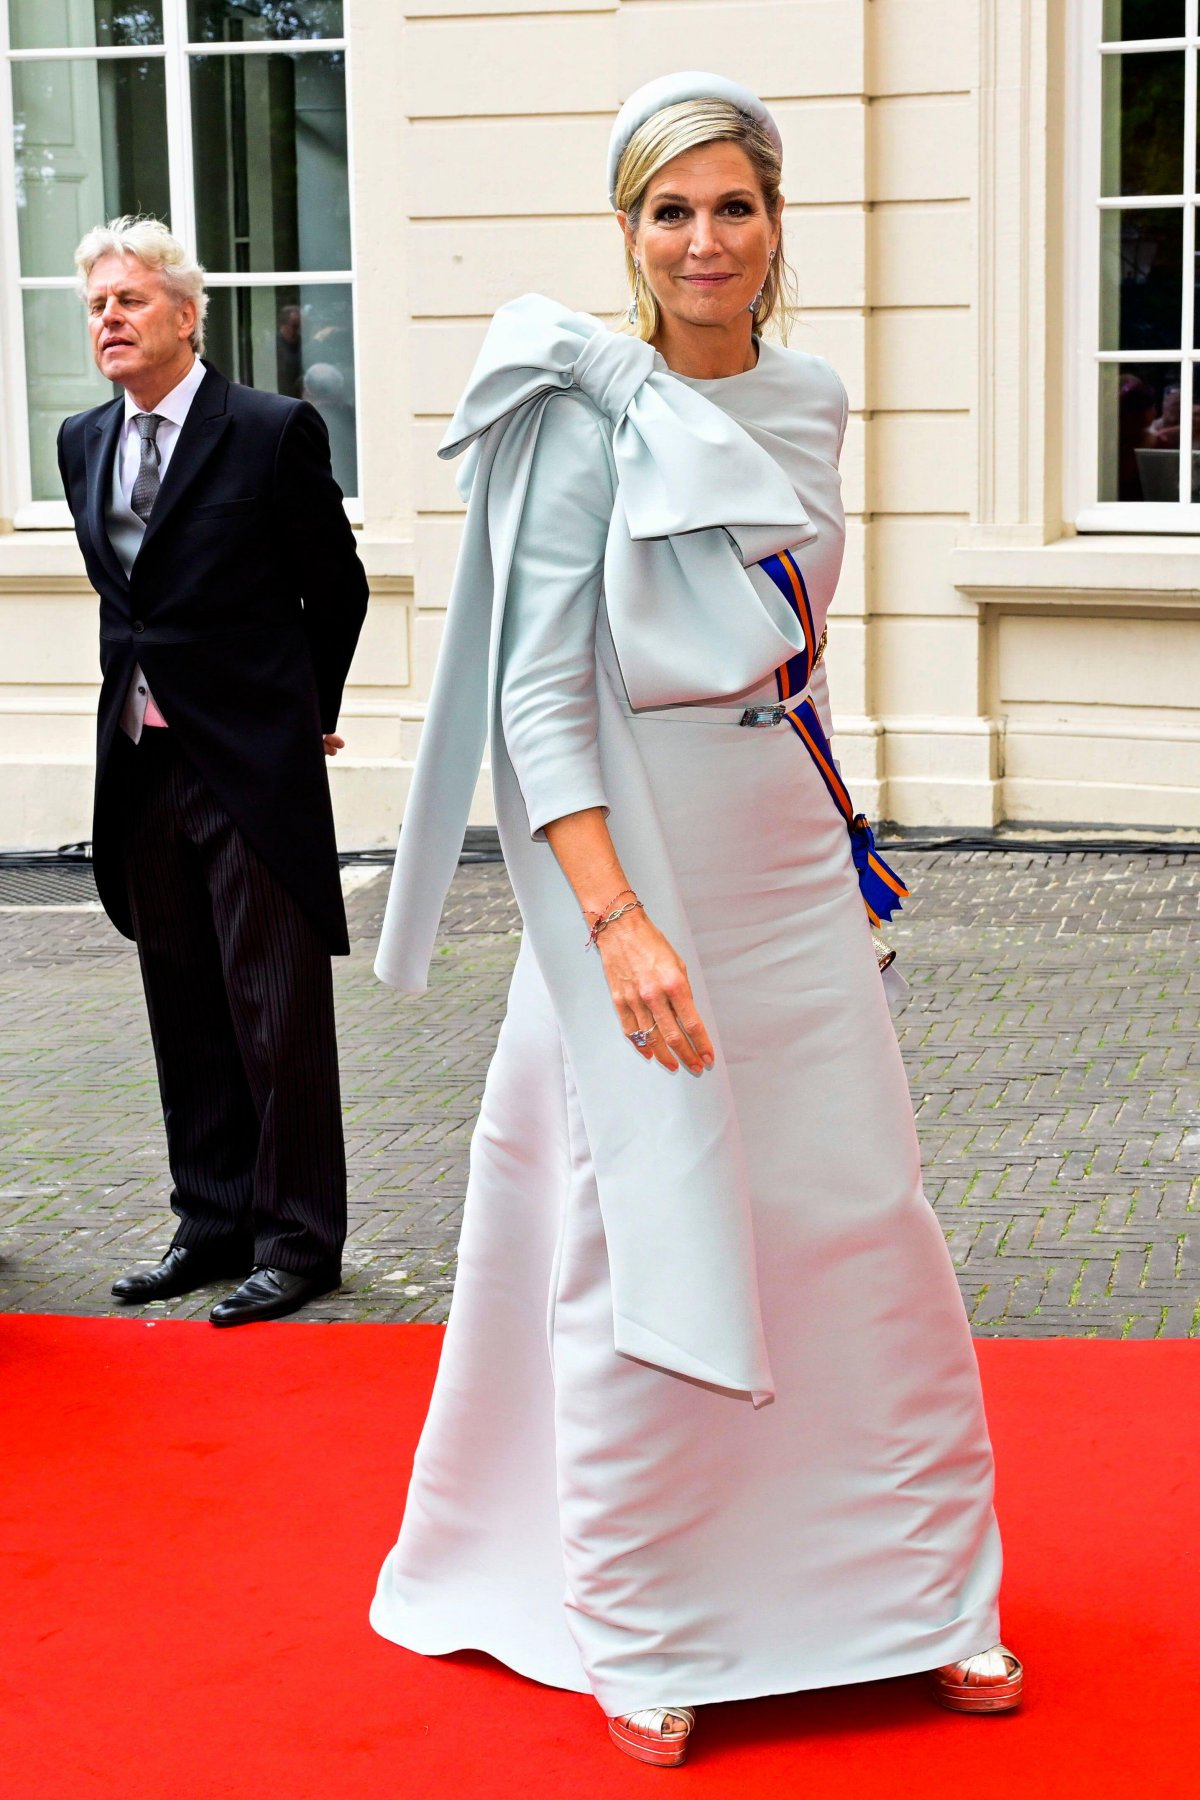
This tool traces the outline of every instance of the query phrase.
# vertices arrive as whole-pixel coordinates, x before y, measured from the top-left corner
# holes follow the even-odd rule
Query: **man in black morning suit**
[[[64,421],[59,437],[59,465],[89,577],[99,596],[101,669],[93,848],[99,894],[117,929],[137,940],[164,1109],[177,1231],[159,1266],[118,1279],[112,1292],[127,1302],[173,1297],[221,1277],[246,1278],[211,1313],[221,1326],[284,1315],[339,1284],[347,1200],[329,955],[348,952],[325,759],[343,746],[335,732],[344,684],[367,606],[367,585],[331,469],[326,428],[308,403],[235,385],[203,361],[204,273],[158,221],[120,220],[86,235],[77,255],[97,364],[125,396]]]

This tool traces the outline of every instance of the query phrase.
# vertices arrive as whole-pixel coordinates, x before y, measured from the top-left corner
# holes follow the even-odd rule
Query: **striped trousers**
[[[167,729],[147,729],[136,749],[126,742],[129,802],[124,840],[125,872],[159,1078],[177,1227],[172,1244],[250,1255],[255,1263],[307,1274],[338,1270],[346,1229],[346,1183],[330,953],[315,924],[247,842]]]

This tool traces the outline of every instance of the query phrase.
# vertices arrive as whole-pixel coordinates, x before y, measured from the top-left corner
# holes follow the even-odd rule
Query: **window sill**
[[[1126,605],[1137,602],[1159,606],[1195,606],[1200,600],[1200,537],[1152,538],[1115,534],[1107,537],[1083,536],[1064,538],[1048,545],[994,545],[956,548],[950,555],[950,572],[955,588],[979,604],[1034,605],[1048,602]]]
[[[358,531],[356,535],[356,543],[360,559],[367,574],[373,584],[381,581],[394,580],[404,585],[406,591],[410,591],[414,572],[413,544],[410,539],[376,536],[367,531]]]
[[[15,531],[0,536],[0,588],[7,589],[47,582],[60,583],[67,580],[73,587],[86,589],[88,585],[83,562],[73,530],[49,530],[43,529]]]
[[[72,529],[72,520],[69,508],[65,500],[31,502],[17,509],[13,522],[14,531],[55,531]]]

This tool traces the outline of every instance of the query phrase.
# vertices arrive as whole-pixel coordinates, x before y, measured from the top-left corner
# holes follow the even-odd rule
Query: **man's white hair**
[[[86,299],[87,285],[94,264],[103,256],[115,254],[134,259],[161,273],[164,285],[178,301],[191,300],[196,304],[197,318],[190,342],[197,355],[204,353],[205,323],[209,301],[205,288],[205,269],[159,219],[149,216],[122,215],[106,225],[95,226],[86,233],[74,253],[78,292]]]

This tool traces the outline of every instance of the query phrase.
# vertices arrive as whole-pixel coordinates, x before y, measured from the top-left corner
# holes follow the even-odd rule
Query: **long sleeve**
[[[502,640],[501,713],[506,745],[524,798],[532,835],[540,837],[547,822],[588,807],[607,807],[597,746],[596,625],[602,590],[605,549],[613,508],[615,473],[606,425],[588,400],[569,391],[547,400],[540,424],[511,569]]]
[[[276,463],[277,504],[304,604],[304,626],[309,642],[318,691],[322,731],[335,730],[345,682],[367,608],[368,584],[342,504],[342,495],[332,475],[328,435],[320,415],[305,401],[292,410],[281,438]]]

